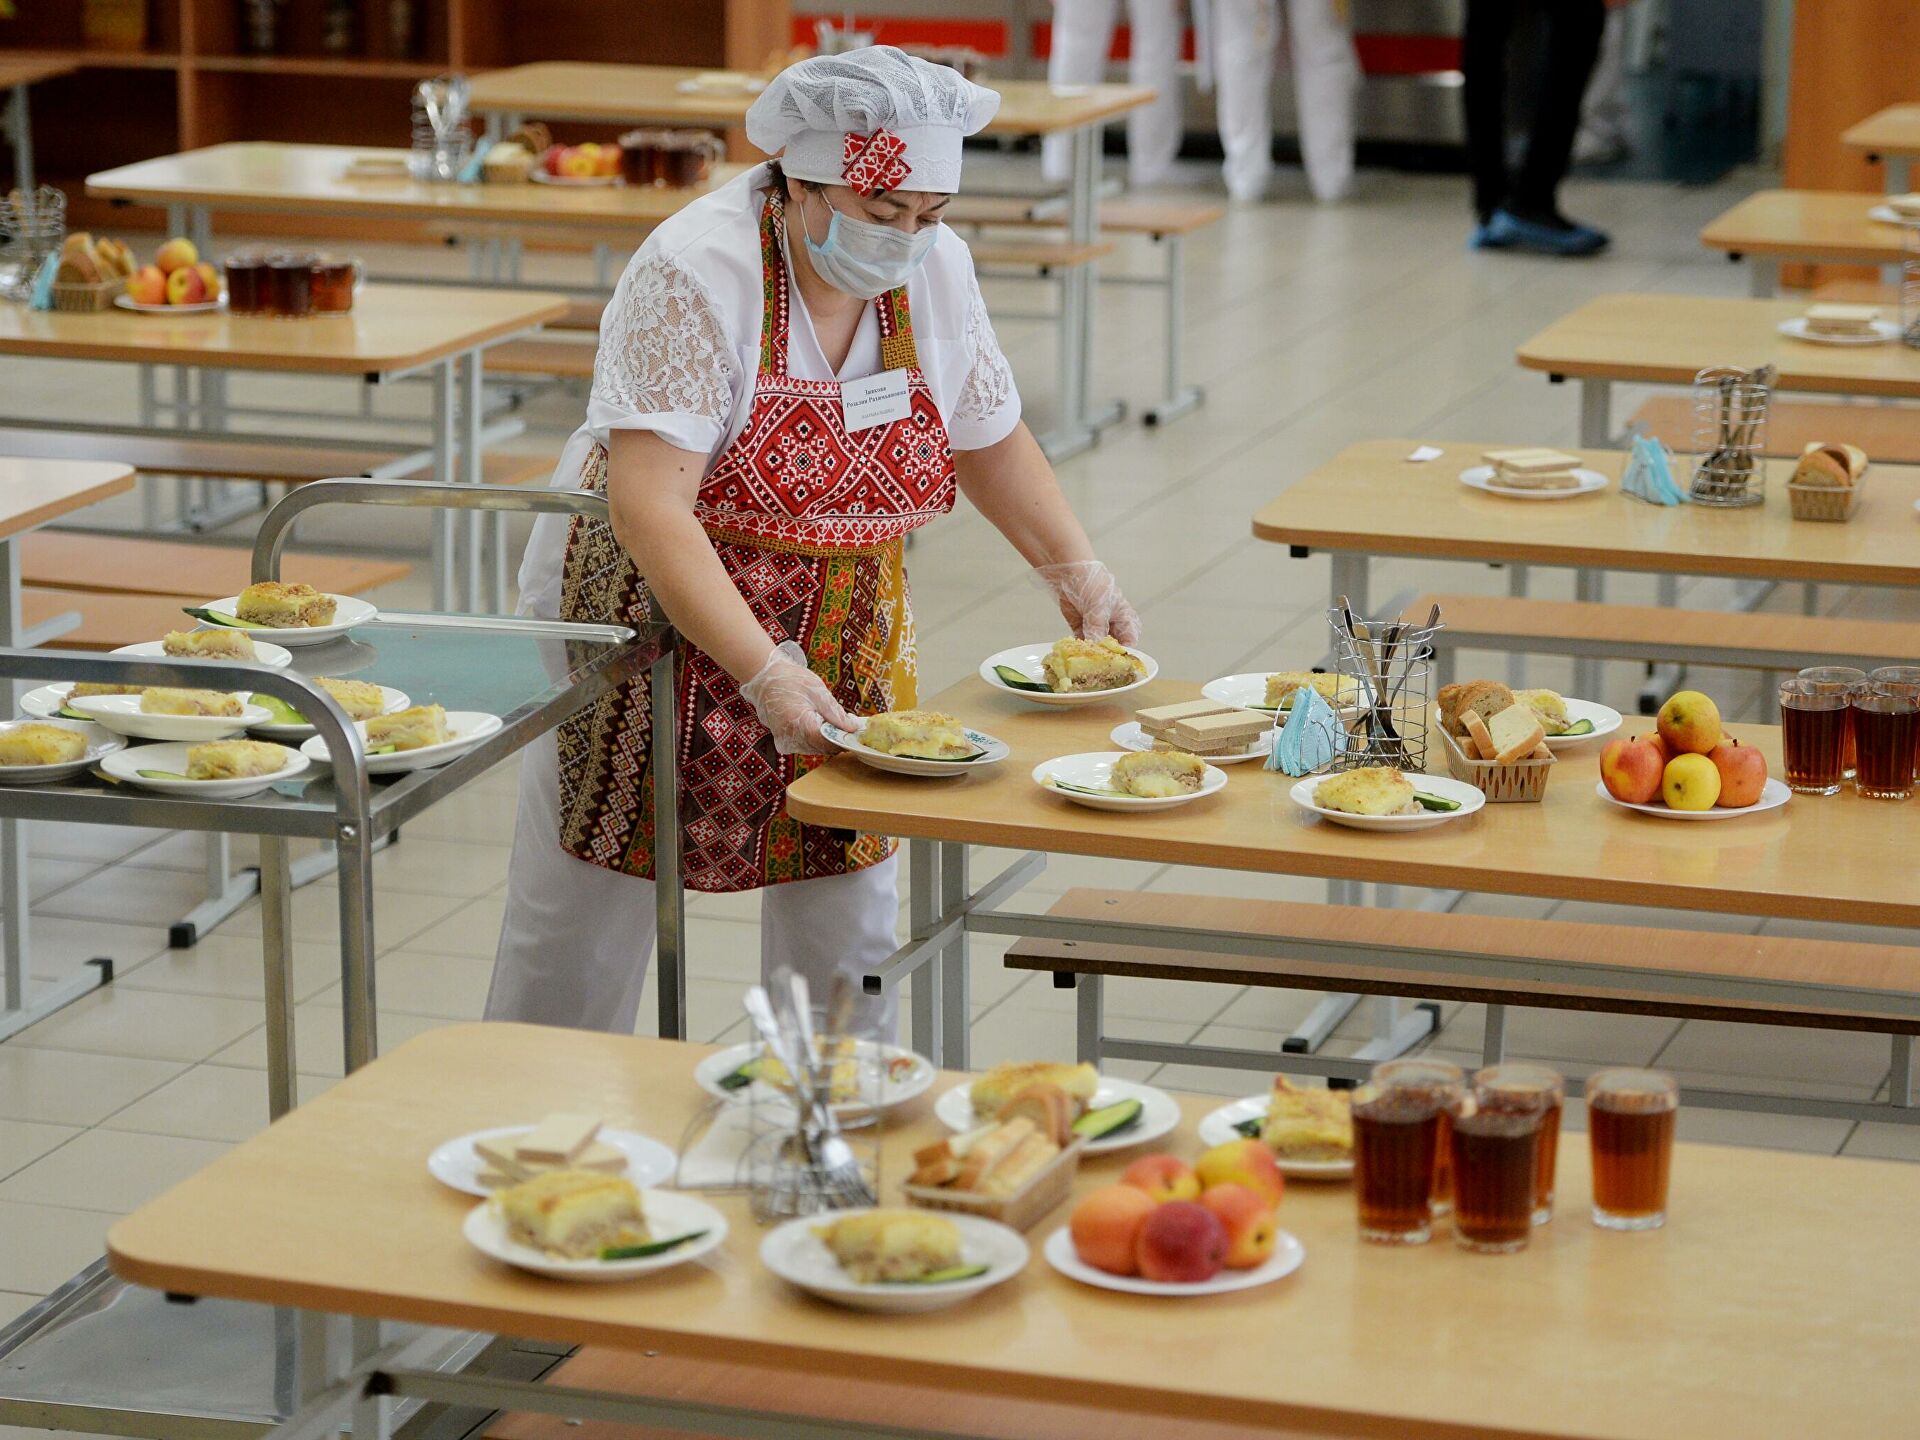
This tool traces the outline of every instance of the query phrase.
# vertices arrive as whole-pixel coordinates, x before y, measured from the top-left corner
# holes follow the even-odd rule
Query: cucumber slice
[[[708,1231],[701,1230],[662,1240],[635,1245],[602,1247],[598,1257],[601,1261],[616,1261],[650,1257],[661,1254],[704,1236]]]
[[[1249,1118],[1235,1123],[1232,1128],[1239,1134],[1247,1138],[1257,1139],[1262,1137],[1265,1120],[1265,1115]]]
[[[743,1089],[759,1077],[761,1062],[757,1058],[746,1062],[717,1082],[722,1090],[731,1091]]]
[[[63,707],[54,713],[56,717],[91,722],[95,720],[94,716],[76,710],[69,707]]]
[[[881,1283],[923,1285],[949,1283],[978,1277],[987,1273],[991,1267],[985,1264],[961,1264],[932,1272],[920,1277]]]
[[[135,772],[141,778],[180,781],[186,781],[192,779],[187,775],[155,769],[140,769]]]
[[[1086,1113],[1073,1122],[1072,1132],[1091,1140],[1103,1138],[1123,1132],[1138,1123],[1144,1110],[1143,1103],[1137,1098],[1130,1098]]]
[[[252,702],[269,711],[272,723],[278,725],[304,725],[308,723],[305,717],[285,701],[273,696],[261,692],[255,694]]]
[[[1559,732],[1556,738],[1572,737],[1592,734],[1596,728],[1590,719],[1582,718]]]
[[[1417,791],[1414,798],[1425,809],[1436,812],[1453,812],[1461,809],[1461,802]]]
[[[184,613],[207,623],[228,628],[238,628],[260,630],[269,630],[273,627],[243,620],[238,617],[204,607],[183,607]]]
[[[1051,687],[1043,682],[1036,681],[1024,673],[1007,665],[996,665],[994,669],[996,674],[1003,683],[1012,689],[1032,692],[1051,693]]]
[[[392,744],[382,746],[369,749],[365,752],[368,757],[397,753],[398,747]]]
[[[1124,793],[1110,787],[1105,788],[1081,786],[1055,779],[1049,779],[1047,783],[1053,788],[1063,791],[1098,796],[1118,796]]]

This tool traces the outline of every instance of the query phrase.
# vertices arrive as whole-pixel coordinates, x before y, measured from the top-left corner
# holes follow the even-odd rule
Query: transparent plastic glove
[[[1037,582],[1052,592],[1067,623],[1080,639],[1097,640],[1109,635],[1125,645],[1137,644],[1140,634],[1139,618],[1120,590],[1116,577],[1101,561],[1093,560],[1035,566],[1033,574]]]
[[[778,645],[760,670],[740,687],[740,693],[772,735],[779,754],[825,754],[830,748],[821,731],[822,722],[856,733],[864,727],[864,721],[845,712],[823,681],[808,668],[804,652],[791,640]]]

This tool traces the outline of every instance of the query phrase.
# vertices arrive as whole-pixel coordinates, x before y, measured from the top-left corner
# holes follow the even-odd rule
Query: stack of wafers
[[[1240,755],[1250,750],[1273,723],[1268,715],[1205,699],[1141,709],[1134,715],[1144,734],[1153,740],[1156,748],[1175,749],[1199,756]]]
[[[1541,490],[1577,488],[1580,482],[1574,472],[1581,463],[1577,456],[1546,448],[1524,448],[1486,451],[1482,458],[1494,470],[1491,483],[1504,488]]]

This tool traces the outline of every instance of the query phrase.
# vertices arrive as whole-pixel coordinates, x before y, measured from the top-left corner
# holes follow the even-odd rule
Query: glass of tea
[[[274,251],[267,258],[264,312],[279,318],[299,318],[311,314],[313,307],[313,254],[302,251]]]
[[[231,253],[224,262],[229,313],[249,314],[261,312],[265,307],[267,251],[257,248],[249,248]]]
[[[341,313],[352,310],[355,290],[361,275],[361,262],[355,258],[331,254],[314,256],[312,267],[312,307],[315,312]]]
[[[1511,1253],[1526,1247],[1534,1224],[1539,1148],[1545,1109],[1482,1109],[1470,1097],[1451,1118],[1449,1141],[1454,1190],[1453,1227],[1456,1244],[1477,1253]]]
[[[1606,1229],[1639,1230],[1658,1228],[1665,1223],[1678,1094],[1677,1082],[1662,1072],[1631,1067],[1598,1071],[1586,1081],[1585,1094],[1591,1151],[1594,1224]]]
[[[1451,1212],[1453,1201],[1452,1170],[1448,1134],[1451,1112],[1465,1092],[1465,1076],[1461,1068],[1448,1062],[1418,1058],[1408,1058],[1384,1062],[1375,1068],[1373,1079],[1450,1088],[1455,1097],[1454,1102],[1443,1108],[1440,1115],[1431,1198],[1433,1216],[1441,1217]]]
[[[661,139],[666,132],[656,129],[634,129],[618,137],[623,178],[629,186],[640,186],[654,184],[660,179]]]
[[[1503,1063],[1476,1071],[1473,1077],[1473,1100],[1481,1111],[1538,1114],[1538,1120],[1532,1224],[1546,1224],[1552,1219],[1558,1146],[1564,1105],[1565,1082],[1560,1073],[1544,1065],[1521,1063]]]
[[[1844,693],[1850,693],[1853,687],[1866,681],[1868,676],[1858,668],[1843,666],[1810,666],[1798,671],[1796,677],[1826,687],[1836,687]],[[1850,714],[1843,725],[1842,750],[1842,772],[1845,779],[1854,779],[1856,768],[1855,742]]]
[[[1461,1080],[1383,1076],[1378,1066],[1372,1079],[1353,1094],[1355,1182],[1362,1239],[1383,1244],[1424,1244],[1431,1236],[1435,1168],[1443,1143],[1441,1120],[1460,1105],[1464,1092]]]
[[[1894,693],[1920,697],[1920,665],[1894,665],[1876,669],[1866,678],[1877,688]],[[1916,780],[1920,780],[1920,727],[1916,727],[1915,772]]]
[[[1920,699],[1870,681],[1852,691],[1851,713],[1856,741],[1857,770],[1854,782],[1856,793],[1864,797],[1905,800],[1913,791],[1916,729],[1920,727]]]
[[[1821,795],[1838,794],[1844,778],[1846,741],[1851,733],[1851,687],[1799,678],[1783,681],[1778,692],[1781,720],[1786,785],[1794,792]]]
[[[661,180],[667,187],[686,188],[704,183],[724,152],[724,146],[719,137],[708,132],[688,131],[665,131],[661,154]]]

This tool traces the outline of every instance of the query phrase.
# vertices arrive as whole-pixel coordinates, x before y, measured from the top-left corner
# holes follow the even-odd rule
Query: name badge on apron
[[[909,418],[911,413],[908,370],[890,369],[870,377],[842,382],[841,387],[845,428],[850,432]]]

